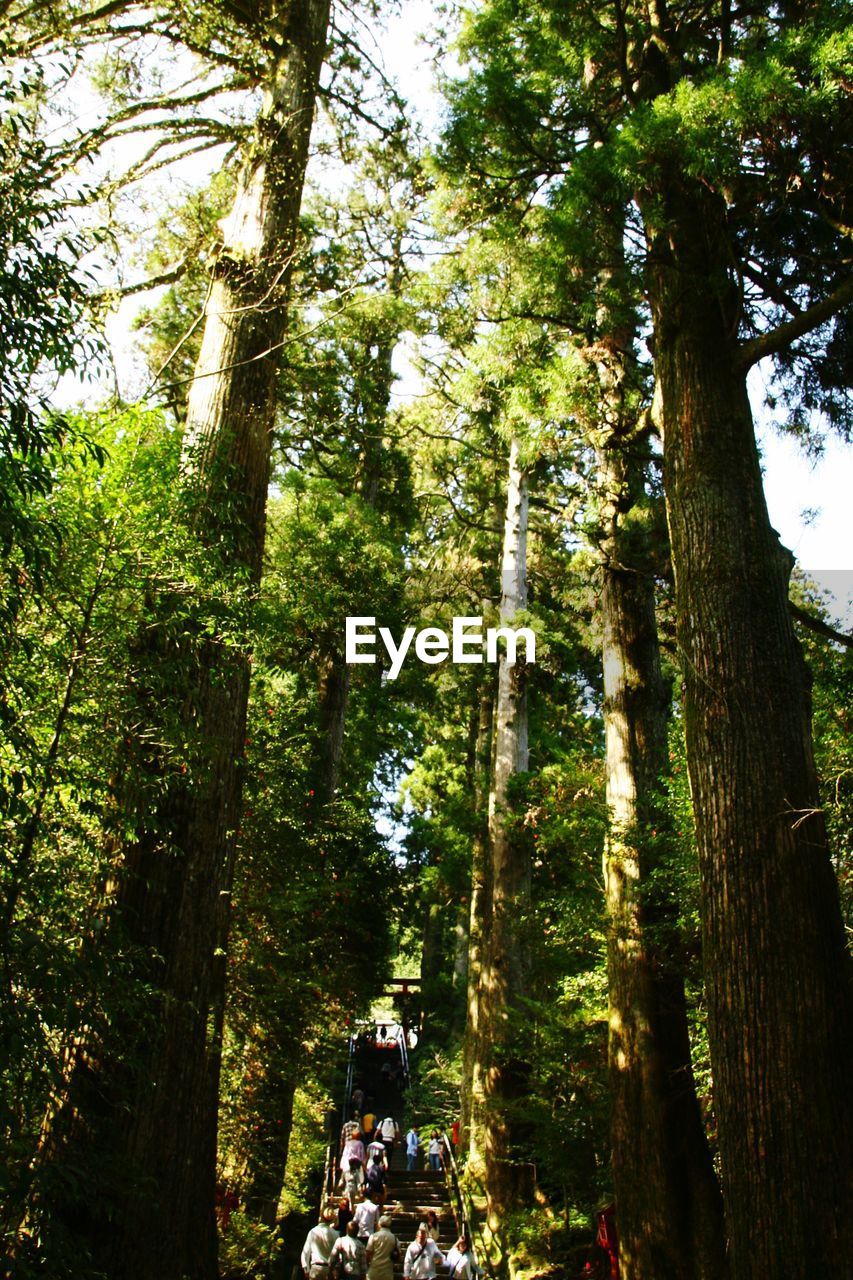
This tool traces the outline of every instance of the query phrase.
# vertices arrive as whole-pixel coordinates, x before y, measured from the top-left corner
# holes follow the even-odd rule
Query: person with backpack
[[[366,1177],[366,1185],[374,1200],[380,1203],[384,1194],[386,1173],[384,1161],[384,1157],[375,1156],[368,1167]]]
[[[383,1144],[389,1167],[395,1143],[399,1140],[400,1130],[395,1120],[390,1116],[387,1117],[381,1121],[377,1135]]]
[[[329,1258],[329,1280],[342,1280],[345,1276],[360,1279],[366,1276],[367,1268],[365,1246],[358,1238],[356,1221],[347,1224],[346,1235],[338,1239],[331,1251]]]
[[[376,1138],[366,1147],[366,1154],[369,1161],[378,1160],[386,1169],[388,1166],[387,1157],[385,1145],[380,1139]]]
[[[427,1223],[422,1222],[418,1228],[415,1240],[409,1245],[404,1259],[403,1274],[404,1280],[433,1280],[437,1272],[437,1268],[443,1266],[444,1258],[437,1244],[427,1236]]]

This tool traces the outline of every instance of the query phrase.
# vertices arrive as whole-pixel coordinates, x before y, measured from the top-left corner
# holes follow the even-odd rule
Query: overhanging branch
[[[791,615],[803,625],[818,635],[847,647],[853,647],[853,636],[840,632],[822,620],[816,617],[789,600],[788,604]]]
[[[847,278],[827,297],[771,330],[743,344],[736,359],[736,367],[744,373],[763,358],[783,351],[795,341],[827,321],[853,299],[853,274]]]

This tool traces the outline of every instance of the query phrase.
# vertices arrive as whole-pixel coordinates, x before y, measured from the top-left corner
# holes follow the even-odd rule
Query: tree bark
[[[467,976],[467,1015],[463,1046],[461,1104],[460,1147],[467,1147],[469,1168],[478,1175],[482,1175],[483,1149],[482,1119],[484,1096],[483,1070],[484,1048],[479,1039],[480,1000],[487,941],[491,919],[491,871],[489,855],[487,810],[492,754],[494,707],[496,693],[495,682],[489,679],[480,695],[473,783],[474,805],[477,827],[472,844],[472,861],[468,937]]]
[[[289,1074],[271,1073],[264,1063],[264,1075],[261,1085],[261,1098],[254,1098],[258,1117],[258,1128],[249,1147],[245,1183],[246,1190],[244,1199],[247,1212],[267,1226],[274,1226],[285,1179],[293,1122],[293,1112],[297,1081]]]
[[[667,768],[668,693],[661,673],[652,576],[640,566],[632,566],[620,519],[643,488],[642,466],[622,456],[618,440],[599,450],[598,474],[609,510],[605,533],[602,599],[606,792],[610,826],[603,860],[608,929],[609,1044],[612,1162],[619,1237],[620,1275],[626,1280],[717,1280],[726,1275],[722,1205],[693,1080],[684,983],[674,955],[676,907],[659,881],[649,890],[669,821],[660,803],[660,787]]]
[[[319,687],[319,734],[317,763],[315,775],[316,798],[320,805],[328,805],[333,801],[339,784],[340,770],[350,686],[350,668],[344,663],[343,655],[337,653],[325,659],[321,672]]]
[[[693,1079],[684,980],[679,964],[678,909],[666,879],[665,850],[674,835],[662,798],[663,781],[668,770],[669,693],[662,674],[656,620],[653,551],[648,532],[631,525],[630,514],[645,499],[645,463],[636,455],[637,432],[630,388],[635,323],[623,276],[621,218],[605,217],[601,236],[609,264],[601,270],[595,366],[600,395],[592,441],[595,448],[602,568],[601,620],[608,827],[603,863],[606,906],[612,1159],[621,1275],[626,1280],[719,1280],[727,1275],[721,1199]]]
[[[189,780],[171,779],[151,820],[127,849],[110,911],[120,930],[147,960],[142,978],[149,990],[148,1019],[107,1028],[102,1043],[79,1048],[68,1096],[45,1143],[52,1162],[67,1167],[85,1150],[99,1160],[96,1181],[87,1188],[85,1212],[57,1205],[68,1230],[110,1280],[211,1280],[217,1273],[214,1204],[217,1099],[230,891],[241,800],[240,765],[244,743],[249,680],[248,658],[211,640],[185,652],[185,679],[171,697],[192,741],[201,743]],[[225,571],[251,585],[260,579],[276,383],[286,326],[285,307],[316,93],[326,41],[329,0],[297,0],[279,33],[263,104],[214,269],[201,352],[189,393],[184,458],[190,518],[203,545],[217,549]]]
[[[510,781],[528,768],[526,673],[523,663],[509,665],[503,652],[498,667],[494,759],[489,805],[489,836],[491,875],[491,921],[486,966],[481,983],[479,1041],[486,1064],[484,1080],[484,1177],[489,1228],[499,1233],[509,1210],[516,1210],[530,1198],[530,1169],[520,1148],[523,1135],[522,1102],[528,1092],[529,1066],[523,1049],[524,1035],[520,1002],[528,987],[528,954],[523,936],[530,895],[530,864],[528,852],[512,821]],[[526,554],[528,519],[528,484],[517,440],[511,441],[502,563],[501,625],[511,625],[527,601]]]
[[[450,1037],[457,1045],[463,1037],[467,1018],[467,985],[470,906],[466,898],[457,905],[456,918],[453,928],[453,965],[451,983],[452,1003],[450,1027]]]
[[[702,881],[703,933],[715,1091],[733,1275],[738,1280],[781,1280],[794,1274],[853,1275],[851,1152],[853,1148],[853,1095],[849,1087],[851,1032],[850,974],[835,879],[830,862],[811,746],[809,678],[786,605],[791,556],[783,551],[768,519],[748,397],[735,340],[738,305],[722,201],[679,174],[665,172],[660,190],[641,197],[648,244],[647,286],[654,322],[654,351],[664,443],[664,476],[676,588],[677,629],[685,680],[685,723]]]

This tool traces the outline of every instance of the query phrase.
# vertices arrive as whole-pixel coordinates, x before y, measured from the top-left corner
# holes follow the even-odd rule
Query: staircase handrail
[[[339,1146],[336,1116],[335,1131],[330,1134],[325,1158],[321,1209],[333,1198],[337,1179],[337,1170]],[[355,1038],[351,1033],[348,1038],[347,1051],[347,1069],[342,1103],[340,1109],[341,1125],[349,1116],[354,1074],[355,1046]]]
[[[333,1134],[330,1138],[326,1153],[323,1178],[323,1189],[320,1206],[321,1212],[329,1203],[333,1196],[336,1179],[337,1156],[338,1144],[336,1138]]]
[[[408,1052],[407,1039],[407,1028],[405,1022],[401,1021],[400,1026],[400,1030],[399,1043],[403,1076],[403,1087],[408,1088],[410,1081]]]
[[[452,1144],[446,1132],[442,1130],[441,1139],[445,1154],[444,1165],[446,1178],[449,1182],[454,1202],[454,1214],[460,1235],[464,1235],[469,1247],[473,1249],[473,1238],[472,1219],[467,1210]],[[487,1247],[482,1231],[478,1229],[480,1249],[478,1258],[475,1254],[475,1260],[479,1274],[493,1275]]]
[[[348,1054],[347,1069],[345,1089],[342,1107],[342,1115],[344,1120],[350,1118],[350,1111],[353,1088],[356,1038],[353,1034],[350,1034],[348,1040]]]

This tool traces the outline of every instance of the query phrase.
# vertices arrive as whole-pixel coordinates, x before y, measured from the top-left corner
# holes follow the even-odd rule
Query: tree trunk
[[[524,940],[530,893],[529,853],[513,822],[510,794],[511,779],[528,768],[526,673],[522,662],[510,666],[502,652],[498,670],[493,774],[489,800],[489,832],[491,883],[491,924],[480,994],[478,1040],[486,1066],[484,1081],[484,1131],[485,1183],[489,1228],[499,1232],[508,1211],[520,1208],[530,1195],[530,1171],[519,1148],[524,1128],[523,1113],[530,1069],[524,1051],[525,1034],[519,1002],[527,990],[527,950]],[[501,625],[511,625],[527,601],[526,552],[528,517],[527,475],[522,466],[518,441],[511,442],[502,564]]]
[[[241,798],[240,761],[243,753],[249,680],[247,659],[212,641],[185,648],[185,681],[171,695],[191,740],[203,743],[187,777],[167,784],[153,818],[127,851],[112,908],[114,922],[149,961],[143,979],[149,988],[149,1019],[108,1028],[102,1044],[79,1050],[69,1094],[46,1145],[56,1166],[72,1166],[81,1149],[96,1153],[103,1188],[95,1181],[86,1191],[84,1212],[65,1213],[66,1226],[110,1280],[209,1280],[217,1274],[214,1202],[217,1097],[230,891]],[[249,149],[216,262],[201,351],[189,395],[184,457],[191,518],[201,542],[220,553],[224,571],[253,584],[260,578],[276,383],[286,324],[285,305],[318,79],[326,42],[329,0],[297,0],[282,31],[253,142]]]
[[[324,660],[319,683],[319,738],[316,770],[314,775],[316,799],[320,805],[329,805],[333,800],[339,784],[340,767],[350,687],[350,668],[344,663],[342,654],[335,654]]]
[[[484,1091],[483,1077],[484,1049],[479,1039],[480,1000],[485,960],[485,950],[491,922],[491,869],[489,856],[487,807],[491,771],[494,707],[496,694],[495,681],[490,679],[481,690],[473,771],[474,808],[477,827],[472,844],[472,862],[468,933],[467,972],[467,1014],[463,1045],[463,1064],[462,1068],[460,1146],[468,1149],[468,1167],[481,1177],[483,1154],[482,1118]]]
[[[617,439],[599,451],[598,474],[609,510],[605,537],[602,600],[606,790],[610,826],[603,860],[608,927],[609,1045],[613,1176],[619,1237],[620,1275],[627,1280],[715,1280],[726,1275],[721,1198],[705,1134],[692,1072],[684,984],[673,955],[676,906],[658,880],[649,899],[649,882],[668,823],[658,793],[667,768],[668,695],[660,668],[653,579],[641,566],[632,566],[620,519],[642,488],[643,466],[622,456]]]
[[[608,262],[601,272],[596,368],[600,394],[594,439],[600,520],[602,649],[608,828],[603,864],[608,929],[607,944],[612,1165],[619,1241],[620,1274],[624,1280],[718,1280],[727,1275],[722,1204],[693,1079],[684,982],[678,961],[677,903],[671,896],[661,855],[673,835],[660,792],[668,767],[669,693],[662,675],[656,622],[653,553],[648,532],[628,523],[631,512],[644,500],[646,469],[641,457],[630,388],[635,326],[629,299],[622,298],[621,315],[614,303],[624,292],[621,218],[605,218],[601,243],[608,245]]]
[[[447,905],[434,899],[425,904],[425,918],[421,949],[420,970],[420,991],[421,995],[420,1024],[422,1028],[428,1027],[439,1013],[442,1002],[441,981],[445,963],[445,940],[444,917]]]
[[[268,1225],[274,1222],[286,1171],[296,1085],[293,1070],[300,1057],[300,1025],[294,1025],[291,1008],[285,1016],[273,1009],[252,1028],[245,1051],[253,1069],[247,1073],[240,1110],[245,1120],[227,1157],[237,1170],[237,1181],[249,1212]],[[339,785],[350,690],[350,671],[341,652],[326,652],[319,661],[316,732],[311,775],[314,811],[322,821],[324,810],[334,802]],[[388,411],[393,381],[392,358],[398,335],[387,326],[366,329],[363,342],[365,351],[376,350],[370,357],[373,375],[367,382],[362,409],[366,422],[355,473],[355,488],[367,506],[375,507],[380,493]],[[399,294],[400,282],[395,272],[390,283],[393,296]]]
[[[468,901],[463,900],[457,909],[456,919],[453,930],[452,1008],[450,1031],[451,1037],[457,1045],[464,1033],[467,1014],[467,987],[470,908]]]
[[[258,1129],[249,1148],[245,1182],[246,1190],[244,1200],[247,1213],[269,1227],[275,1224],[284,1182],[293,1124],[293,1110],[297,1083],[293,1076],[265,1073],[261,1088],[263,1095],[269,1095],[269,1103],[266,1098],[253,1100],[257,1106]]]
[[[722,202],[688,181],[668,175],[662,190],[642,202],[649,248],[647,283],[654,324],[655,359],[665,451],[665,484],[676,588],[677,628],[685,679],[685,723],[702,881],[703,933],[715,1091],[733,1274],[736,1280],[785,1280],[794,1273],[843,1277],[853,1274],[851,1151],[853,1147],[853,1094],[849,1086],[851,1035],[850,975],[836,885],[828,853],[811,745],[809,678],[786,605],[791,558],[769,525],[745,381],[736,361],[737,300]]]

